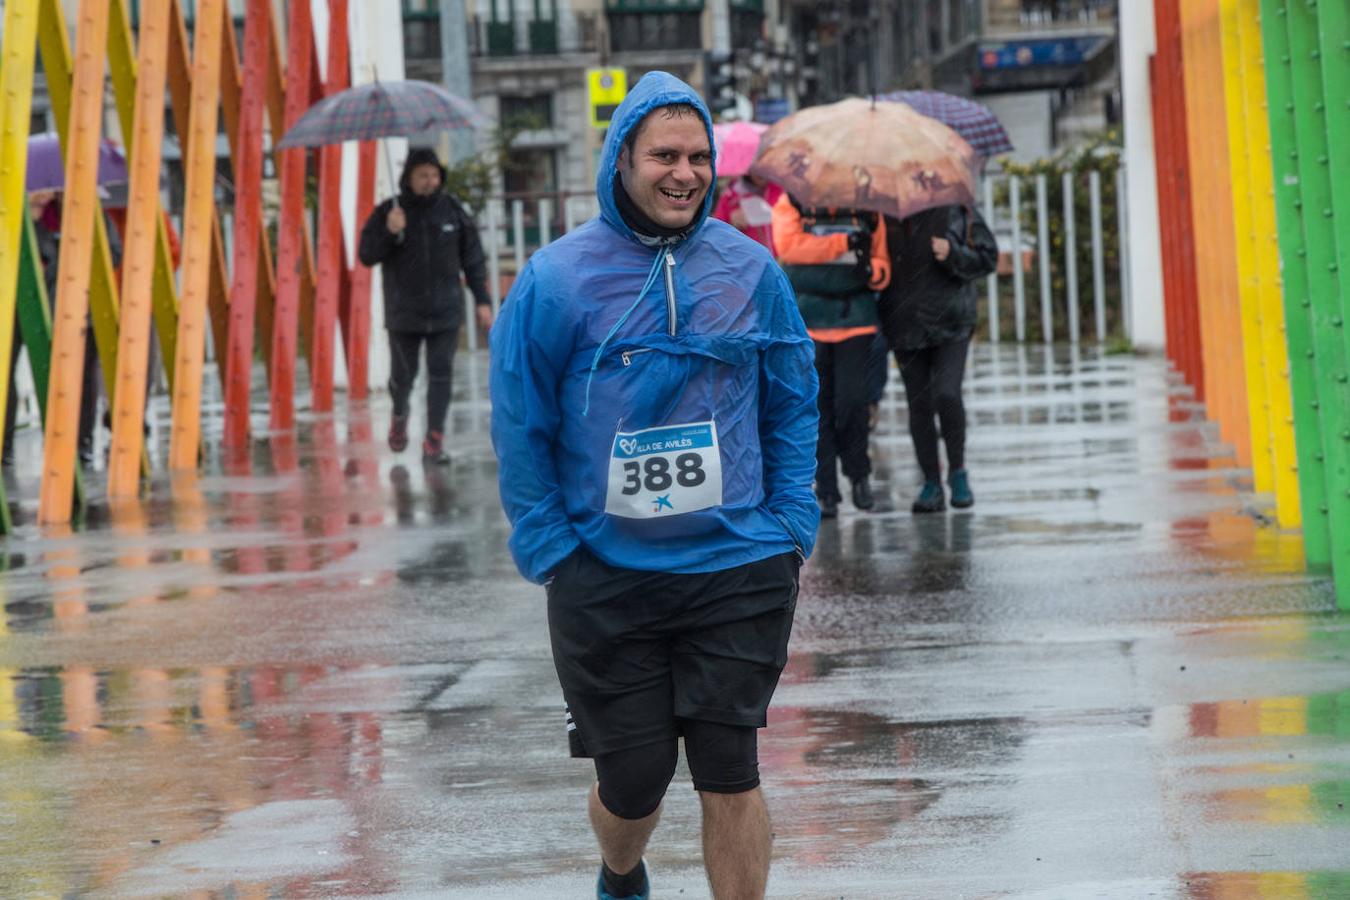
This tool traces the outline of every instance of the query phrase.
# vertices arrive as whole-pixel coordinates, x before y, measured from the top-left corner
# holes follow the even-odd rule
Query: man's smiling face
[[[663,227],[681,229],[689,225],[702,207],[712,179],[712,156],[707,132],[702,117],[691,108],[667,107],[653,110],[636,126],[637,136],[631,147],[626,144],[620,154],[618,163],[624,188],[637,206],[647,217]]]

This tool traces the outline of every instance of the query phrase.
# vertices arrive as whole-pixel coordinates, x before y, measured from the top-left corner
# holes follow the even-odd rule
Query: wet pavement
[[[777,834],[770,896],[813,898],[1350,898],[1350,617],[1337,613],[1328,580],[1305,573],[1298,536],[1276,532],[1249,482],[1160,360],[980,346],[969,385],[970,466],[979,503],[972,512],[913,518],[907,508],[917,482],[898,383],[886,398],[875,440],[876,486],[888,509],[827,522],[804,574],[790,662],[762,737],[761,761]],[[260,442],[248,462],[208,459],[206,476],[174,483],[161,478],[146,501],[93,508],[83,526],[65,534],[36,529],[35,438],[18,440],[19,533],[7,541],[0,633],[0,897],[589,897],[597,859],[583,813],[589,766],[569,759],[539,590],[518,578],[508,558],[486,425],[485,357],[463,354],[457,373],[451,467],[434,472],[382,448],[387,406],[303,421],[297,441]],[[697,802],[682,764],[649,855],[657,897],[708,897],[698,854]]]

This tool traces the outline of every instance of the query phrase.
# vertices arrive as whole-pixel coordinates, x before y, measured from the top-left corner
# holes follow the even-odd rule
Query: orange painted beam
[[[64,200],[62,214],[62,250],[59,261],[51,375],[45,427],[44,464],[39,501],[39,521],[44,524],[67,523],[71,517],[80,403],[82,392],[84,347],[96,225],[101,220],[97,192],[97,163],[101,134],[106,40],[110,10],[105,0],[80,0],[67,141]]]
[[[305,250],[304,200],[306,149],[293,148],[280,151],[278,164],[281,198],[277,246],[277,292],[273,327],[272,368],[270,386],[271,428],[284,430],[294,427],[294,402],[298,331],[302,286],[302,267],[306,265]],[[292,0],[289,9],[285,110],[286,127],[294,125],[309,106],[313,38],[309,0]]]
[[[117,325],[118,311],[117,290],[106,226],[100,203],[95,199],[96,213],[93,228],[92,266],[88,284],[88,322],[92,324],[105,391],[111,398],[115,389],[115,370],[117,351]],[[65,15],[60,0],[39,0],[39,41],[49,100],[61,140],[63,154],[68,162],[70,153],[72,99],[75,75]]]
[[[333,378],[337,315],[342,273],[345,267],[342,226],[341,199],[343,144],[333,144],[321,148],[319,183],[319,228],[314,319],[315,324],[311,375],[312,409],[328,413],[333,407]],[[349,85],[349,69],[347,0],[329,0],[327,79],[324,88],[325,95],[333,95]]]
[[[1195,233],[1197,291],[1200,303],[1205,396],[1209,417],[1219,424],[1221,437],[1232,445],[1239,465],[1250,466],[1251,452],[1236,275],[1231,184],[1218,5],[1217,0],[1181,0],[1181,20],[1185,74],[1187,132],[1194,197],[1192,227]]]
[[[224,0],[198,0],[196,11],[189,124],[185,165],[186,199],[183,248],[183,292],[180,307],[169,465],[174,470],[196,468],[200,443],[201,392],[212,261],[212,244],[215,227],[214,187],[223,20],[222,7]]]
[[[164,121],[163,100],[166,86],[169,15],[169,0],[142,0],[132,130],[134,137],[123,253],[116,390],[112,406],[112,445],[108,466],[108,490],[110,497],[132,497],[139,488],[154,282],[155,257],[161,223],[159,192]]]
[[[271,52],[272,8],[268,0],[249,0],[245,20],[243,69],[254,76],[244,80],[239,102],[233,157],[236,182],[236,206],[233,278],[230,290],[229,322],[226,350],[224,445],[229,448],[246,447],[249,436],[249,416],[256,310],[261,282],[259,267],[265,264],[261,255],[268,246],[262,224],[263,130],[267,83],[264,77]]]

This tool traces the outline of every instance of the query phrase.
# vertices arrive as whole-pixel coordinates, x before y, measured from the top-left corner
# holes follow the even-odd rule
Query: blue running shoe
[[[916,514],[943,512],[946,508],[945,497],[941,482],[937,480],[929,480],[924,483],[922,490],[912,505],[912,512]]]
[[[959,509],[969,508],[974,505],[975,499],[970,487],[967,470],[963,468],[950,473],[948,482],[951,490],[950,499],[951,507]]]
[[[644,868],[642,889],[637,893],[620,897],[608,893],[605,887],[603,872],[602,868],[597,880],[597,900],[650,900],[651,896],[650,882],[646,868],[645,859],[642,863]]]

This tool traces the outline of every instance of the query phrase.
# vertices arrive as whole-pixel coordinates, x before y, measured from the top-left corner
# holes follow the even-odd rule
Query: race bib
[[[683,514],[720,505],[722,501],[722,477],[715,421],[708,421],[616,433],[611,453],[605,511],[616,516],[644,519]]]

